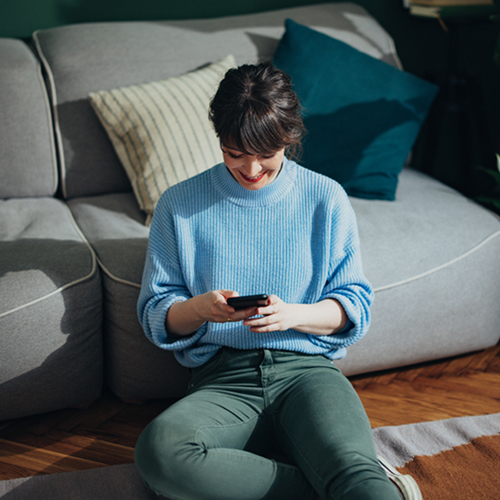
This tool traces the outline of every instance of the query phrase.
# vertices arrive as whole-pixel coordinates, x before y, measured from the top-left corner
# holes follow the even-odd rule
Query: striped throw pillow
[[[140,207],[147,213],[149,222],[160,196],[168,187],[197,174],[223,161],[218,139],[208,118],[209,103],[226,71],[236,65],[234,57],[230,55],[215,63],[181,76],[160,81],[91,93],[89,99],[99,119],[104,127],[127,174]]]

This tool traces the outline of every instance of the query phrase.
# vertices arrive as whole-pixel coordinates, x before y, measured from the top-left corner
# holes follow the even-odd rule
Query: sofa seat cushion
[[[146,215],[140,208],[133,193],[117,193],[113,194],[78,198],[68,201],[67,203],[76,221],[96,253],[97,258],[104,273],[117,281],[122,281],[136,287],[140,287],[148,242],[149,230],[145,225]]]
[[[171,352],[160,350],[147,339],[137,318],[137,305],[148,242],[149,230],[145,225],[146,215],[140,208],[132,192],[72,199],[68,204],[76,220],[95,250],[102,273],[104,288],[104,302],[105,380],[114,393],[123,399],[152,398],[175,398],[184,396],[189,376],[187,370],[177,363]]]
[[[495,345],[500,338],[500,288],[498,284],[498,273],[500,249],[500,218],[450,188],[420,172],[405,167],[401,174],[396,202],[351,199],[358,221],[365,273],[375,289],[372,326],[369,333],[361,342],[349,348],[347,357],[337,364],[347,374],[380,370],[464,353]]]
[[[327,3],[245,15],[189,21],[96,23],[65,26],[34,33],[35,45],[48,73],[55,112],[60,155],[62,193],[68,198],[130,190],[130,184],[107,136],[91,107],[87,97],[89,93],[121,87],[157,81],[180,75],[221,59],[230,54],[234,55],[237,64],[266,60],[271,60],[284,31],[284,19],[290,18],[315,28],[350,44],[372,56],[394,65],[399,65],[392,40],[380,26],[363,8],[351,3]]]
[[[0,201],[0,346],[0,420],[34,414],[89,402],[98,397],[102,386],[102,298],[100,276],[94,253],[77,227],[69,210],[65,204],[53,198],[19,198]]]
[[[365,270],[375,289],[380,290],[397,287],[409,281],[417,280],[422,277],[467,256],[468,252],[473,252],[482,245],[487,245],[493,240],[500,238],[500,221],[498,217],[456,191],[444,185],[425,174],[410,168],[404,168],[401,175],[402,181],[398,193],[401,199],[396,202],[362,200],[357,198],[350,198],[357,215],[362,247]]]

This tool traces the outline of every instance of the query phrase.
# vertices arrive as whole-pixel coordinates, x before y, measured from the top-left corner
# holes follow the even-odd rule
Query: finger
[[[231,314],[234,313],[234,309],[227,305],[225,296],[219,293],[220,292],[215,292],[215,295],[210,299],[214,301],[210,304],[210,313],[212,322],[222,323],[227,321]]]
[[[224,290],[219,290],[216,292],[218,296],[218,300],[213,304],[219,306],[221,312],[225,314],[233,314],[235,311],[235,309],[227,304],[227,299],[233,297],[239,296],[238,292],[230,290]]]
[[[232,307],[232,312],[229,313],[228,317],[234,321],[243,321],[248,319],[257,315],[257,308],[253,307],[254,308],[250,308],[243,310],[234,310]]]
[[[213,305],[213,317],[216,318],[216,322],[224,323],[227,322],[240,322],[249,318],[257,315],[257,307],[248,308],[243,310],[236,310],[231,306],[219,302]]]
[[[276,322],[268,316],[263,317],[244,319],[243,323],[245,326],[254,327],[260,327],[269,325]]]
[[[281,300],[279,297],[273,294],[270,294],[268,298],[268,305],[274,305],[280,302]]]
[[[273,323],[269,324],[260,326],[252,326],[248,329],[252,332],[257,333],[266,333],[270,332],[279,331],[280,329],[279,324]]]
[[[256,314],[264,316],[267,316],[278,313],[278,307],[275,305],[269,305],[262,307],[262,306],[257,309],[257,313]]]
[[[258,308],[258,314],[261,315],[268,315],[277,313],[279,310],[279,304],[282,303],[281,299],[275,295],[269,295],[268,300],[268,302],[266,306],[262,306]]]
[[[233,292],[226,290],[216,290],[212,292],[211,293],[211,300],[214,300],[213,301],[212,305],[217,306],[222,306],[227,305],[227,298],[231,296],[231,293],[236,293],[238,292]]]

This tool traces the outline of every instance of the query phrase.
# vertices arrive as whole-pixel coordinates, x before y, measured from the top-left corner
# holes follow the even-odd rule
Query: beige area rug
[[[403,474],[411,474],[420,486],[424,500],[500,500],[500,413],[491,415],[460,418],[400,426],[376,428],[373,432],[378,452]],[[0,499],[5,500],[117,500],[155,500],[159,498],[143,485],[133,464],[83,471],[46,475],[0,482]]]

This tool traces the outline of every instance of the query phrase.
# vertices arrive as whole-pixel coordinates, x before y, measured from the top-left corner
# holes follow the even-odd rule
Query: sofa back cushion
[[[51,116],[49,103],[39,64],[28,46],[20,40],[3,38],[0,43],[0,198],[51,196],[55,193],[57,186],[57,168]]]
[[[45,65],[51,87],[60,157],[62,192],[68,198],[113,192],[130,191],[130,183],[107,136],[87,98],[89,93],[164,79],[182,74],[221,59],[231,53],[239,64],[272,59],[284,30],[284,19],[290,18],[313,27],[354,46],[360,50],[396,66],[398,62],[392,40],[376,21],[360,7],[349,3],[327,3],[248,15],[189,21],[93,23],[68,26],[39,31],[34,34],[35,46]]]

